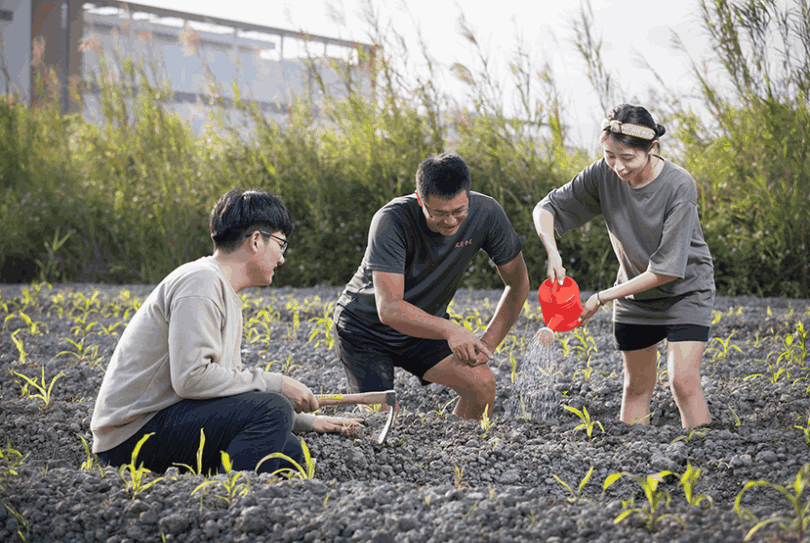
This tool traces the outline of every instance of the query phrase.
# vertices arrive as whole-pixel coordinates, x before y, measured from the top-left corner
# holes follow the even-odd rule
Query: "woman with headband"
[[[655,386],[657,343],[667,339],[667,368],[670,388],[679,410],[683,427],[690,428],[710,423],[710,417],[700,382],[701,359],[708,336],[715,293],[712,258],[699,222],[696,184],[688,172],[657,154],[665,128],[655,122],[646,108],[624,104],[613,109],[602,122],[603,158],[585,168],[568,183],[550,192],[533,210],[534,225],[548,255],[547,275],[550,280],[562,282],[566,273],[554,236],[554,230],[560,236],[600,215],[604,218],[620,266],[614,286],[597,292],[584,303],[580,320],[583,325],[601,306],[613,300],[614,342],[623,357],[624,381],[620,419],[626,423],[649,424],[651,398]]]

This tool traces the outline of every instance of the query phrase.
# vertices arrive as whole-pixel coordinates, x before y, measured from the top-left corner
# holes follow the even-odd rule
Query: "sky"
[[[496,72],[505,83],[509,80],[508,65],[520,35],[536,68],[548,61],[557,84],[570,124],[569,133],[574,144],[596,148],[599,122],[604,115],[598,96],[588,80],[585,63],[575,48],[572,20],[579,15],[581,3],[562,0],[508,0],[459,2],[447,0],[369,0],[384,24],[390,23],[405,39],[411,52],[418,52],[417,27],[421,33],[431,57],[438,62],[439,85],[448,95],[462,97],[463,85],[450,74],[449,67],[456,62],[474,66],[474,52],[470,44],[459,32],[459,18],[462,14],[488,54]],[[690,57],[698,63],[705,57],[708,39],[699,19],[698,0],[661,1],[657,0],[591,0],[595,38],[602,38],[602,54],[605,66],[615,84],[619,101],[649,106],[649,88],[663,91],[650,70],[642,66],[641,57],[654,68],[668,89],[687,93],[694,88]],[[365,0],[138,0],[140,4],[351,40],[368,41],[369,27],[363,18]],[[677,33],[687,52],[676,49],[671,44],[672,32]],[[513,101],[506,87],[505,105]]]

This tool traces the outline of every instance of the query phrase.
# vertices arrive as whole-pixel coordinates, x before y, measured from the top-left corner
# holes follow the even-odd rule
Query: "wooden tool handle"
[[[321,406],[348,404],[388,404],[390,395],[394,394],[394,391],[381,391],[379,392],[372,392],[349,394],[316,394],[315,397]]]

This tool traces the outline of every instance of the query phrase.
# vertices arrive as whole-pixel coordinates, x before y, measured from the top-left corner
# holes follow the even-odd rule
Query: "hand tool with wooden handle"
[[[396,409],[396,392],[392,390],[385,391],[345,394],[316,394],[315,397],[318,401],[320,406],[333,405],[356,404],[384,404],[389,406],[388,418],[377,440],[378,445],[383,443],[392,424]]]

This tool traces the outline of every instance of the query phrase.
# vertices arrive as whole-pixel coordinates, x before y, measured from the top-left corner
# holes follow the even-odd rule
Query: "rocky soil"
[[[437,385],[421,388],[415,378],[399,372],[395,385],[402,408],[384,445],[373,440],[385,417],[380,413],[367,413],[367,428],[357,436],[302,434],[316,462],[313,480],[271,478],[245,472],[211,478],[213,484],[197,489],[207,479],[173,468],[166,474],[145,474],[140,489],[114,469],[98,467],[86,453],[81,437],[90,442],[89,422],[101,377],[121,331],[151,286],[71,285],[42,286],[0,285],[0,504],[0,541],[62,542],[231,541],[421,541],[739,542],[761,520],[785,517],[757,531],[751,541],[797,541],[796,515],[788,500],[770,485],[784,485],[791,494],[799,472],[810,459],[810,369],[802,351],[810,324],[810,300],[719,298],[701,375],[714,422],[692,432],[683,431],[661,366],[650,427],[618,423],[622,381],[621,357],[613,348],[609,311],[600,311],[579,339],[573,332],[557,335],[544,388],[552,415],[542,420],[531,406],[521,417],[506,411],[536,360],[526,355],[531,337],[542,325],[536,295],[490,364],[498,381],[498,398],[488,426],[452,416],[455,394]],[[326,349],[323,318],[338,288],[252,290],[246,297],[243,362],[287,373],[318,392],[345,392],[345,377],[333,350]],[[473,327],[487,323],[500,291],[459,291],[452,307]],[[692,492],[701,502],[690,506],[680,479],[689,466],[700,471]],[[641,483],[667,470],[652,491],[661,497],[652,513]],[[563,405],[587,411],[593,423],[590,437],[580,418]],[[734,501],[750,480],[769,482],[746,489],[738,508]],[[799,501],[810,502],[810,479],[802,480],[808,487]],[[628,508],[636,510],[617,524],[616,519]],[[45,390],[25,383],[25,374]],[[619,473],[626,474],[602,490]],[[230,500],[228,485],[237,485]],[[810,541],[808,525],[802,541]]]

